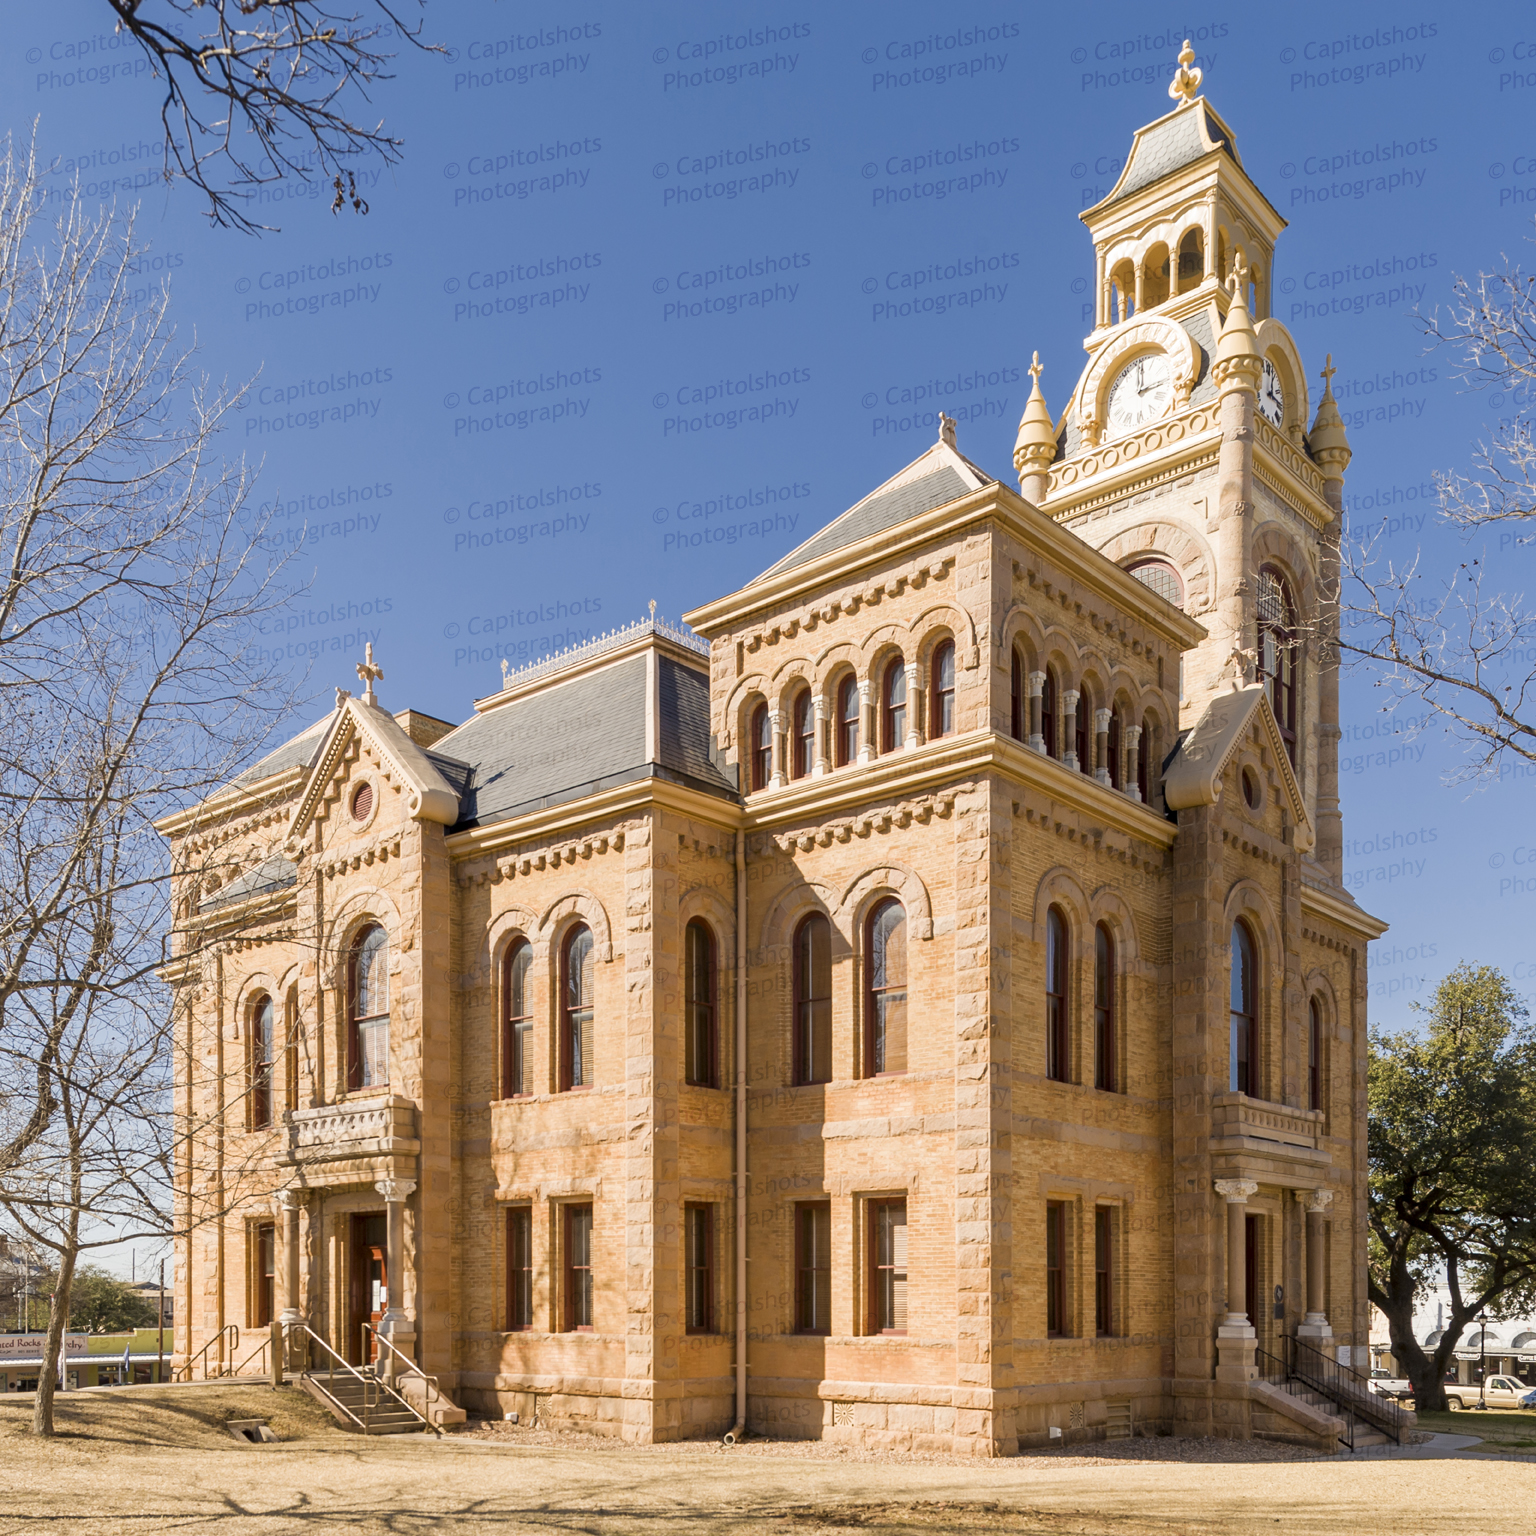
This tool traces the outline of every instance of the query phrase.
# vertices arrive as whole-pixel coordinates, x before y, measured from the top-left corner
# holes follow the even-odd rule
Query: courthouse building
[[[179,1247],[175,1352],[184,1361],[223,1329],[295,1318],[359,1363],[377,1324],[465,1409],[651,1441],[755,1432],[988,1455],[1113,1431],[1311,1434],[1254,1374],[1287,1334],[1365,1360],[1366,944],[1383,930],[1344,889],[1338,778],[1337,572],[1346,436],[1327,378],[1270,312],[1281,217],[1246,173],[1232,132],[1181,68],[1173,111],[1137,132],[1114,190],[1082,216],[1096,310],[1081,375],[1049,406],[1037,366],[1006,484],[941,417],[933,446],[756,578],[673,624],[654,617],[516,671],[460,725],[382,703],[380,676],[208,801],[162,823],[178,869],[178,1109],[206,1127],[184,1189],[197,1211],[221,1210]]]

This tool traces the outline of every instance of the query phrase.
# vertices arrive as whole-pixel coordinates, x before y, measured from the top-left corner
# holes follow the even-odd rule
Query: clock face
[[[1272,362],[1266,359],[1263,366],[1258,395],[1258,407],[1265,418],[1278,430],[1282,425],[1285,405],[1283,390],[1278,373]]]
[[[1150,353],[1136,359],[1127,365],[1116,378],[1109,393],[1107,416],[1107,437],[1111,439],[1122,436],[1164,416],[1171,407],[1173,395],[1172,373],[1168,356],[1163,353]]]

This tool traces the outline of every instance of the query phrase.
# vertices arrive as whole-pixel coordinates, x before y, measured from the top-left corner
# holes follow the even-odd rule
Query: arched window
[[[709,926],[697,917],[689,922],[685,931],[685,1076],[688,1084],[713,1088],[718,1085],[715,942]]]
[[[1231,941],[1230,1016],[1230,1090],[1256,1097],[1256,1078],[1255,1065],[1256,967],[1254,943],[1246,925],[1239,921],[1233,925]]]
[[[349,1087],[357,1089],[380,1086],[389,1082],[389,1013],[387,937],[383,928],[372,924],[361,931],[353,943],[349,956]]]
[[[532,1005],[529,993],[529,977],[532,959],[532,947],[526,939],[519,938],[509,948],[504,960],[503,987],[503,1049],[502,1098],[511,1098],[532,1092],[530,1049],[532,1034]]]
[[[566,936],[561,949],[560,1023],[561,1090],[587,1088],[593,1085],[595,948],[590,929],[578,923]]]
[[[1068,1030],[1068,984],[1069,946],[1066,920],[1059,908],[1051,906],[1047,918],[1046,988],[1046,1076],[1064,1082],[1068,1080],[1069,1035]]]
[[[881,695],[881,753],[890,753],[901,749],[905,742],[907,711],[907,687],[905,662],[898,656],[885,667]]]
[[[772,722],[766,703],[757,706],[753,713],[751,723],[751,791],[757,792],[768,788],[772,770]]]
[[[272,1118],[272,1088],[274,1012],[271,997],[263,994],[252,1009],[250,1027],[250,1123],[253,1129],[270,1126]]]
[[[286,1000],[285,1013],[284,1057],[285,1061],[284,1083],[285,1089],[285,1108],[290,1110],[298,1108],[299,1080],[299,1040],[301,1028],[298,987],[290,987]]]
[[[1095,929],[1095,1088],[1107,1091],[1116,1091],[1116,1064],[1114,1014],[1114,988],[1115,976],[1113,939],[1106,925],[1100,922]]]
[[[1204,256],[1202,232],[1197,228],[1192,228],[1185,233],[1179,243],[1176,285],[1176,292],[1180,294],[1187,292],[1200,285],[1204,278]]]
[[[1054,671],[1047,667],[1042,688],[1041,727],[1045,756],[1059,761],[1057,711],[1057,685]]]
[[[1120,715],[1118,710],[1113,710],[1108,721],[1107,741],[1108,773],[1111,786],[1117,790],[1121,788],[1122,780],[1121,757],[1121,734]]]
[[[829,1082],[832,1077],[831,1002],[831,927],[826,917],[818,913],[805,917],[796,931],[794,946],[794,1078],[798,1084]]]
[[[1137,785],[1143,804],[1150,805],[1151,801],[1150,787],[1153,781],[1151,765],[1157,744],[1152,717],[1147,715],[1143,721],[1142,734],[1138,743],[1137,758]]]
[[[806,688],[797,695],[792,709],[793,729],[793,747],[791,771],[793,779],[807,778],[813,770],[815,758],[815,716],[812,692]]]
[[[1182,580],[1176,568],[1164,560],[1142,560],[1128,568],[1130,574],[1158,595],[1179,608],[1183,607],[1184,597]]]
[[[837,696],[837,725],[836,760],[838,766],[846,766],[854,762],[858,754],[861,704],[857,679],[849,674],[839,685]]]
[[[1259,573],[1258,594],[1258,669],[1293,766],[1295,762],[1296,721],[1296,676],[1297,652],[1293,605],[1285,579],[1273,567],[1263,567]]]
[[[1010,734],[1015,740],[1024,741],[1028,733],[1026,677],[1024,660],[1018,647],[1013,647],[1011,654],[1010,693]]]
[[[1309,1004],[1308,1079],[1308,1107],[1316,1112],[1322,1109],[1322,1026],[1321,1011],[1317,998],[1312,998]]]
[[[945,640],[936,648],[932,663],[930,722],[930,737],[940,737],[952,734],[956,728],[955,715],[955,649],[953,640]]]
[[[1142,285],[1141,302],[1138,306],[1138,311],[1156,306],[1166,301],[1170,295],[1170,254],[1166,244],[1159,242],[1148,251],[1143,259],[1141,278]]]
[[[871,913],[867,925],[868,981],[865,1054],[867,1075],[905,1072],[907,1067],[907,980],[905,910],[897,900],[882,901]]]
[[[1074,745],[1079,771],[1091,776],[1094,770],[1093,756],[1094,746],[1093,713],[1093,699],[1085,683],[1079,695],[1075,720],[1075,740]]]

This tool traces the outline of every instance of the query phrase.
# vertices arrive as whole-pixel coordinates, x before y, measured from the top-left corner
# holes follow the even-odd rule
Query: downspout
[[[747,1202],[746,1161],[747,1143],[746,1010],[747,898],[744,826],[738,828],[735,843],[736,925],[735,1085],[736,1193],[735,1201],[736,1313],[736,1421],[724,1438],[725,1445],[737,1444],[745,1434],[747,1406]]]

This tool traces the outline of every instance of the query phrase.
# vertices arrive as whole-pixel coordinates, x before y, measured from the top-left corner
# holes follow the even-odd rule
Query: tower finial
[[[649,603],[650,620],[654,625],[655,615],[657,605],[656,600],[652,599]]]
[[[1039,360],[1038,350],[1033,352],[1032,364],[1027,371],[1037,386],[1039,377],[1043,372],[1043,366]]]
[[[1331,395],[1331,379],[1337,371],[1333,364],[1330,352],[1326,357],[1326,364],[1324,369],[1320,371],[1325,383],[1325,395]]]
[[[373,661],[371,642],[367,642],[365,652],[365,662],[356,667],[357,675],[364,681],[365,689],[362,702],[369,705],[376,705],[376,700],[373,686],[375,679],[382,679],[384,675],[382,667],[376,666]]]
[[[1192,103],[1196,96],[1203,78],[1203,70],[1192,67],[1196,56],[1190,39],[1185,39],[1182,49],[1178,56],[1179,66],[1168,89],[1168,94],[1182,106]]]
[[[1232,265],[1226,285],[1234,298],[1242,302],[1246,302],[1246,281],[1249,269],[1244,261],[1242,251],[1234,253]]]
[[[941,410],[938,417],[939,431],[939,440],[953,448],[957,446],[956,435],[956,421]]]

